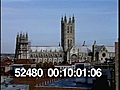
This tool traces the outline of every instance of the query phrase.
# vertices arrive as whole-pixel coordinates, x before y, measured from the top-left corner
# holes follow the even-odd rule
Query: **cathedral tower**
[[[68,21],[65,14],[65,16],[61,18],[61,45],[63,48],[64,52],[68,52],[66,51],[71,47],[75,45],[75,23],[74,14],[72,18],[70,17]]]
[[[15,55],[15,59],[28,59],[29,53],[28,40],[28,34],[26,33],[27,34],[22,34],[22,31],[21,33],[17,35],[16,40],[16,46]]]

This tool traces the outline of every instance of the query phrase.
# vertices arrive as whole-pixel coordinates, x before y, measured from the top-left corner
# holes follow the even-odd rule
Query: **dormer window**
[[[105,47],[103,47],[103,51],[105,51]]]

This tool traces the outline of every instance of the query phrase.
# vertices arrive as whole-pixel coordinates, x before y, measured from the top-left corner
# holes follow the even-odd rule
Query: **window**
[[[33,55],[31,53],[30,57],[33,58]]]
[[[69,25],[67,28],[67,33],[69,33]]]
[[[60,54],[60,57],[62,57],[62,54]]]
[[[67,30],[67,33],[69,33],[69,30]]]
[[[68,40],[68,48],[69,46],[69,38]]]
[[[103,47],[103,51],[105,51],[105,47]]]
[[[104,53],[101,55],[104,57],[107,55]]]
[[[56,57],[57,57],[56,53],[55,56]]]
[[[70,28],[70,33],[72,33],[72,25]]]

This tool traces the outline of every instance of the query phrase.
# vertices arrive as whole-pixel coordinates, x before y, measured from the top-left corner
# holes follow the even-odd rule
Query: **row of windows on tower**
[[[68,26],[67,29],[67,33],[72,33],[72,26]]]

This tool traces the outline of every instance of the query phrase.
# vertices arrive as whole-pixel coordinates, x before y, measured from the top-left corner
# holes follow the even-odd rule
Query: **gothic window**
[[[72,33],[72,25],[70,28],[70,33]]]
[[[103,47],[103,51],[105,51],[105,47]]]
[[[60,54],[60,57],[62,57],[62,54]]]
[[[69,46],[69,38],[68,40],[68,48]]]
[[[30,58],[33,58],[33,55],[31,53]]]
[[[67,33],[69,33],[69,30],[67,30]]]
[[[71,61],[73,62],[77,60],[77,55],[75,54],[74,53],[71,57]]]
[[[55,57],[57,57],[57,54],[55,54]]]
[[[69,25],[67,28],[67,33],[69,33]]]

